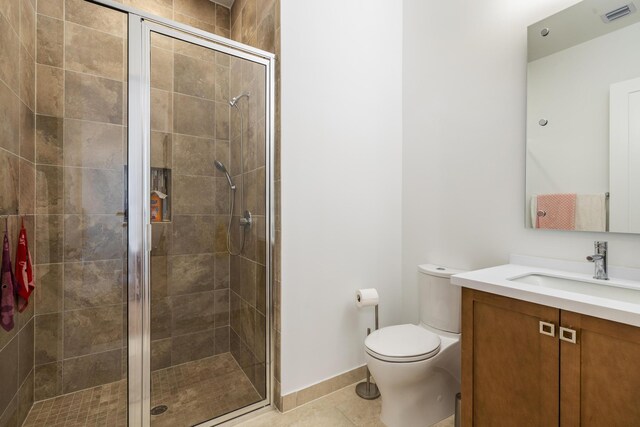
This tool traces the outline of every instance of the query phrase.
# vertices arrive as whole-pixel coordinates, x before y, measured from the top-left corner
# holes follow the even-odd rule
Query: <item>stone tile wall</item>
[[[118,0],[120,2],[154,14],[160,16],[215,34],[229,38],[230,32],[230,10],[226,7],[219,5],[208,0]]]
[[[81,0],[38,1],[37,15],[36,144],[35,156],[36,168],[36,279],[38,287],[35,326],[35,399],[40,400],[122,379],[126,374],[126,291],[124,278],[126,263],[126,227],[124,223],[124,171],[126,159],[126,48],[127,40],[125,15]]]
[[[257,215],[257,227],[253,228],[248,251],[237,257],[231,257],[231,351],[261,394],[265,394],[264,327],[270,327],[274,343],[273,361],[274,365],[273,387],[274,391],[274,403],[281,409],[280,383],[280,176],[280,0],[236,0],[231,9],[231,39],[238,41],[276,54],[275,145],[274,173],[275,225],[274,248],[272,263],[272,325],[265,325],[266,309],[264,299],[266,284],[264,254],[257,250],[264,248],[265,233],[264,212],[257,206],[264,206],[265,165],[264,148],[264,99],[256,96],[250,97],[250,102],[242,105],[245,116],[245,134],[241,145],[238,131],[232,132],[231,149],[233,172],[237,181],[242,182],[243,202],[235,212],[236,218],[247,208]],[[232,94],[243,90],[255,94],[264,94],[263,82],[265,77],[259,67],[248,67],[238,62],[232,62],[231,82]],[[231,113],[231,129],[239,129],[239,115]]]
[[[231,313],[231,352],[261,395],[265,396],[265,366],[266,302],[266,266],[265,181],[266,177],[265,166],[265,71],[263,66],[232,57],[231,64],[231,92],[235,96],[249,92],[250,98],[244,98],[238,102],[238,109],[231,110],[231,173],[238,187],[236,204],[232,227],[232,233],[235,251],[239,249],[245,232],[245,248],[240,255],[232,256],[230,261]],[[251,211],[254,221],[251,227],[243,231],[238,222],[245,210]]]
[[[79,0],[39,1],[37,13],[37,54],[36,109],[35,194],[36,262],[41,289],[35,325],[36,346],[35,395],[40,399],[120,379],[126,374],[126,291],[124,286],[125,230],[122,223],[123,169],[126,153],[126,27],[122,15]],[[255,385],[264,395],[264,343],[259,329],[265,329],[264,278],[264,192],[264,148],[257,143],[264,140],[264,113],[259,113],[260,96],[254,96],[243,108],[248,108],[243,147],[237,145],[239,122],[226,103],[238,90],[264,94],[257,75],[260,71],[179,43],[168,43],[156,37],[153,44],[152,91],[152,158],[153,166],[173,169],[173,216],[171,224],[155,224],[152,258],[153,315],[152,348],[153,370],[231,350]],[[204,0],[124,0],[127,4],[279,54],[279,5],[277,0],[237,0],[232,11]],[[213,159],[221,159],[231,171],[239,186],[234,229],[239,231],[237,214],[248,208],[257,216],[244,254],[230,262],[226,252],[226,215],[229,201],[225,178],[211,167]],[[274,271],[274,338],[279,349],[279,215],[277,211]],[[279,205],[279,161],[276,157],[276,210]],[[279,154],[279,105],[276,111],[276,150]],[[276,354],[276,390],[279,390],[279,358]],[[202,71],[213,66],[215,74]]]
[[[125,285],[126,229],[123,223],[124,169],[126,158],[126,24],[125,15],[81,0],[40,0],[34,22],[37,70],[36,130],[35,171],[35,226],[38,231],[36,262],[41,290],[35,324],[35,398],[39,400],[122,379],[126,374],[126,289]],[[155,247],[152,284],[154,292],[154,369],[213,354],[214,340],[218,351],[228,351],[228,292],[224,290],[229,260],[213,254],[222,247],[214,244],[214,230],[221,222],[213,217],[225,210],[224,198],[200,197],[220,185],[220,176],[213,177],[211,158],[217,149],[224,151],[224,123],[213,121],[215,105],[225,91],[218,87],[218,99],[212,82],[224,82],[225,63],[209,62],[223,77],[214,79],[208,72],[200,82],[195,75],[210,65],[186,46],[169,48],[161,43],[152,50],[158,66],[153,68],[152,104],[157,107],[152,118],[154,165],[173,168],[175,192],[173,224],[162,224],[153,232],[161,247]],[[230,10],[204,0],[124,0],[126,4],[224,36],[230,33]],[[203,289],[203,277],[213,283],[214,270],[219,289]],[[217,324],[221,329],[213,328],[215,306]]]
[[[229,57],[208,49],[155,34],[152,38],[151,69],[155,71],[152,77],[152,110],[151,114],[152,142],[152,167],[172,169],[172,217],[170,222],[153,224],[153,243],[151,274],[152,304],[151,309],[152,371],[215,355],[229,352],[229,258],[226,245],[226,230],[230,203],[227,179],[213,166],[216,159],[229,166]]]
[[[36,238],[34,228],[36,170],[34,162],[35,114],[35,59],[36,55],[35,0],[2,0],[0,4],[0,220],[0,238],[3,234],[6,217],[8,224],[12,261],[14,268],[18,234],[22,218],[28,233],[30,250],[34,255]],[[0,376],[2,383],[0,390],[0,425],[14,427],[22,424],[33,402],[34,332],[35,293],[24,313],[16,313],[14,318],[15,326],[9,333],[0,328]]]

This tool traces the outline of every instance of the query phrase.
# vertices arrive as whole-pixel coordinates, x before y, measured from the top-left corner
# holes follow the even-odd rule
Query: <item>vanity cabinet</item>
[[[462,294],[463,305],[462,330],[462,426],[491,426],[640,426],[640,328],[501,296],[464,288]]]
[[[463,288],[462,346],[462,421],[464,426],[552,426],[558,424],[559,410],[559,352],[558,339],[539,333],[539,322],[543,321],[555,325],[559,323],[559,311],[548,307]]]
[[[561,426],[640,426],[640,328],[562,310],[560,314],[561,325],[567,325],[578,333],[576,345],[560,340],[560,388],[561,392],[560,411]]]

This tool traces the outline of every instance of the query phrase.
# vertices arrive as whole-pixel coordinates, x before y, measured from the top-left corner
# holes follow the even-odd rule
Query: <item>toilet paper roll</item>
[[[361,307],[374,306],[378,305],[379,301],[379,298],[377,290],[373,288],[367,289],[359,289],[356,294],[356,303],[357,307]]]

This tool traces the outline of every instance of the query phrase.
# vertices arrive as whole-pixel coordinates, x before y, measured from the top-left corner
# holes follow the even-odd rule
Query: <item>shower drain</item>
[[[152,414],[150,415],[160,415],[162,414],[168,410],[168,406],[164,405],[158,405],[151,409],[150,413]]]

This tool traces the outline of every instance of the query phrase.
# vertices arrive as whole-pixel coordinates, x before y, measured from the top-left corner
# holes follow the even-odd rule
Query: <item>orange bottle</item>
[[[151,195],[151,222],[162,222],[163,204],[163,197],[160,196],[157,191],[153,191]]]

